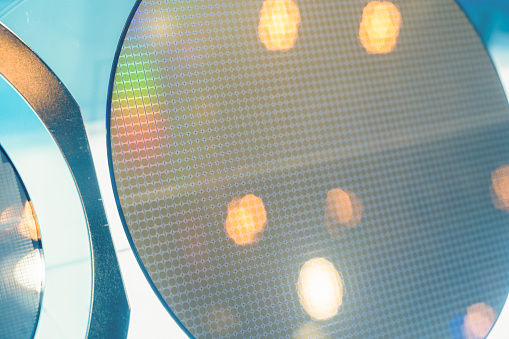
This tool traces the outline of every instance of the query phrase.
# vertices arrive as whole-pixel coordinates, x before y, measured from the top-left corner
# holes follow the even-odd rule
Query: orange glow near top
[[[486,337],[491,328],[495,322],[497,316],[494,310],[488,305],[483,303],[479,303],[471,306],[467,309],[467,313],[464,319],[464,324],[462,329],[465,339],[482,339]]]
[[[250,244],[256,241],[256,235],[265,228],[266,220],[266,211],[262,199],[252,194],[248,194],[241,199],[235,197],[233,200],[228,206],[228,215],[225,224],[227,234],[237,245],[245,245]]]
[[[293,0],[265,0],[260,13],[260,20],[258,29],[258,33],[261,41],[269,51],[286,51],[292,48],[294,45],[298,35],[298,29],[300,22],[300,15],[299,10],[296,4]]]
[[[377,54],[383,54],[390,53],[396,47],[397,39],[401,25],[401,15],[397,7],[390,2],[382,1],[372,1],[363,9],[362,19],[359,31],[359,37],[362,44],[368,53]]]
[[[491,192],[492,194],[492,200],[496,208],[505,211],[509,211],[509,165],[505,165],[498,168],[491,174],[492,182]]]

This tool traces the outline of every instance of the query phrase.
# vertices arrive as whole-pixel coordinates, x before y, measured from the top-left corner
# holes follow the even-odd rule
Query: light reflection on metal
[[[292,0],[265,0],[260,13],[260,20],[258,28],[258,32],[260,40],[268,50],[275,51],[286,51],[292,48],[296,41],[298,34],[298,30],[300,22],[300,14],[297,4]]]
[[[386,1],[372,1],[366,5],[363,11],[359,32],[359,37],[362,44],[368,53],[375,54],[384,54],[392,52],[396,46],[401,24],[401,14],[396,6],[390,2]]]
[[[33,291],[40,292],[42,288],[44,279],[44,264],[42,259],[40,250],[37,249],[30,252],[20,259],[16,265],[14,269],[14,278],[16,282],[25,288]]]
[[[509,211],[509,165],[503,165],[498,168],[491,173],[492,185],[490,188],[491,195],[494,206],[498,209],[505,211]]]
[[[225,228],[228,236],[238,245],[246,245],[256,242],[258,233],[264,229],[267,220],[265,208],[262,199],[252,194],[248,194],[241,199],[237,197],[230,202],[228,206],[228,215],[225,224]]]
[[[127,335],[130,312],[105,212],[84,124],[78,104],[64,85],[48,67],[28,46],[0,22],[0,73],[24,98],[45,125],[59,147],[73,176],[86,218],[90,237],[90,246],[92,250],[92,289],[93,295],[87,336],[94,337],[114,336],[119,337]]]
[[[478,303],[469,307],[465,316],[463,325],[462,330],[465,339],[482,339],[486,337],[491,328],[495,322],[497,315],[491,306],[483,303]]]
[[[338,272],[332,263],[326,259],[322,258],[313,258],[305,263],[300,271],[297,285],[300,302],[305,311],[315,320],[325,320],[334,317],[337,313],[342,303],[343,295],[343,283]]]

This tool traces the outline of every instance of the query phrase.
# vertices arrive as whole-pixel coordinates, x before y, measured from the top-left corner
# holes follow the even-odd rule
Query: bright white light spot
[[[300,302],[305,311],[315,320],[325,320],[331,318],[337,314],[342,302],[343,294],[343,284],[340,275],[331,262],[323,258],[313,258],[305,263],[300,272],[297,285]]]
[[[42,286],[44,278],[44,264],[39,250],[33,250],[22,258],[18,262],[15,267],[14,272],[14,278],[17,283],[21,285],[25,288],[39,292],[41,291]]]

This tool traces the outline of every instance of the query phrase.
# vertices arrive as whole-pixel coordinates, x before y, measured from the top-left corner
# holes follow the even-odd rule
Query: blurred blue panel
[[[488,0],[484,1],[476,0],[458,0],[459,5],[462,7],[476,29],[485,45],[489,45],[494,35],[501,34],[509,34],[509,2],[505,0]]]

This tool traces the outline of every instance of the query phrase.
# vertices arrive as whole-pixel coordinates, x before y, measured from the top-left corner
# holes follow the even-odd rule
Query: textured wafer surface
[[[263,1],[195,1],[142,1],[128,29],[118,61],[112,95],[110,124],[111,156],[118,199],[131,241],[156,291],[194,337],[285,338],[411,338],[441,338],[450,335],[452,319],[465,314],[468,307],[482,301],[499,313],[509,291],[509,214],[493,203],[492,172],[509,162],[509,111],[506,99],[490,59],[466,17],[453,0],[393,1],[402,16],[396,48],[385,54],[368,53],[359,39],[359,29],[366,1],[296,1],[301,18],[294,46],[284,51],[270,50],[259,39],[258,28]],[[313,319],[302,306],[297,282],[301,268],[313,258],[326,258],[339,273],[342,281],[342,303],[336,315],[324,320]],[[348,193],[341,198],[356,197],[348,206],[363,206],[335,217],[327,215],[326,200],[334,188]],[[249,219],[253,215],[238,207],[242,197],[252,194],[262,200],[267,221],[260,227]],[[227,220],[233,208],[240,221],[257,231],[240,242],[231,237],[236,226]],[[354,216],[356,222],[341,224],[342,220]]]

